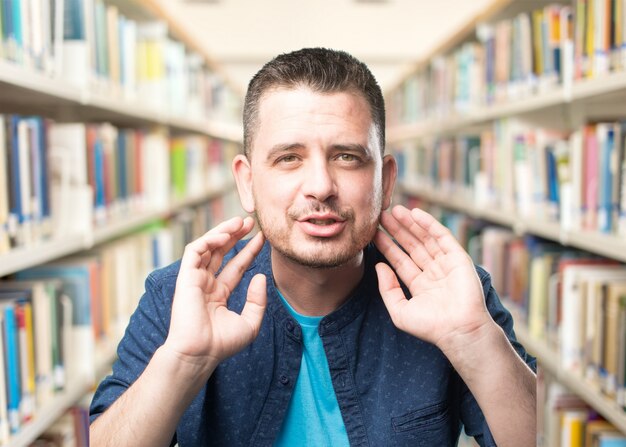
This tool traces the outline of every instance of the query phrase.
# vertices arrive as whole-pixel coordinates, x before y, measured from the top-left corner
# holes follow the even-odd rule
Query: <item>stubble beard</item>
[[[354,224],[355,220],[353,211],[349,209],[340,210],[320,204],[311,206],[314,211],[330,210],[339,215],[347,222],[350,233],[349,242],[337,245],[336,241],[341,235],[336,238],[319,238],[309,237],[308,245],[315,244],[319,246],[319,250],[314,249],[303,252],[294,247],[290,240],[297,215],[302,213],[292,211],[287,213],[286,223],[287,229],[283,230],[283,226],[273,222],[268,222],[258,210],[254,213],[260,229],[263,233],[273,249],[289,260],[302,266],[317,269],[330,269],[340,267],[356,257],[369,243],[373,238],[377,229],[380,212],[380,206],[375,206],[373,214],[368,221],[357,228]]]

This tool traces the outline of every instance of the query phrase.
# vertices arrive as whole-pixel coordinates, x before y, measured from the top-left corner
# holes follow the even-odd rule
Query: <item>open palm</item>
[[[263,245],[263,235],[259,233],[217,274],[225,255],[240,239],[251,231],[254,221],[250,218],[234,218],[219,225],[187,246],[183,255],[179,274],[177,280],[169,332],[165,345],[184,360],[194,362],[209,362],[215,364],[234,354],[251,342],[258,333],[266,304],[265,276],[259,274],[253,278],[249,287],[247,301],[240,315],[227,308],[228,298],[241,279],[243,274]]]
[[[391,212],[381,214],[381,224],[398,243],[400,247],[384,232],[378,231],[374,240],[377,246],[388,260],[395,272],[386,264],[381,263],[376,266],[381,294],[394,323],[399,328],[419,338],[430,342],[442,348],[451,338],[472,332],[492,320],[486,309],[481,285],[471,259],[449,231],[428,213],[418,209],[409,210],[397,205]],[[407,301],[397,277],[408,287],[412,298]]]

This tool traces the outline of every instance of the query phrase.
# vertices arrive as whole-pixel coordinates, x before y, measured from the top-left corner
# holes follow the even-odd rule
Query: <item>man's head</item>
[[[266,65],[252,81],[244,112],[247,153],[236,157],[232,165],[242,204],[245,210],[256,215],[260,227],[273,249],[273,255],[307,267],[327,268],[341,266],[356,258],[375,234],[381,210],[389,206],[397,168],[392,156],[383,156],[384,108],[380,91],[367,67],[347,54],[314,48],[283,55]],[[365,94],[366,86],[375,93]],[[356,88],[353,75],[360,80]],[[333,67],[333,60],[338,60],[338,67]],[[310,80],[314,71],[316,81]],[[376,113],[383,114],[375,120]],[[331,66],[323,66],[322,60]]]
[[[383,96],[380,87],[367,66],[346,52],[320,48],[305,48],[291,53],[281,54],[266,64],[262,68],[250,81],[245,99],[243,110],[244,138],[244,153],[249,157],[258,124],[259,105],[264,94],[276,88],[294,89],[298,87],[307,87],[317,93],[352,92],[361,96],[366,100],[376,130],[381,153],[384,153],[385,141],[385,112]]]

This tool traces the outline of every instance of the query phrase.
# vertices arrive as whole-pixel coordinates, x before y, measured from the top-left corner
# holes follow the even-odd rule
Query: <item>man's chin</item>
[[[332,269],[340,267],[352,261],[362,252],[362,248],[351,247],[342,249],[337,247],[331,251],[327,249],[323,250],[313,250],[306,252],[302,250],[298,251],[275,246],[269,242],[273,249],[292,262],[305,267],[317,269]]]

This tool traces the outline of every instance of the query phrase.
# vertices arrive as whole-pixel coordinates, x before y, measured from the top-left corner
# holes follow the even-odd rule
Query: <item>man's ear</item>
[[[232,169],[236,184],[241,204],[244,210],[248,213],[253,213],[255,210],[254,196],[252,190],[252,175],[250,161],[245,155],[238,154],[235,157],[232,164]]]
[[[383,157],[383,169],[382,173],[383,193],[382,209],[388,209],[391,205],[393,193],[397,176],[397,165],[395,159],[392,155],[388,154]]]

